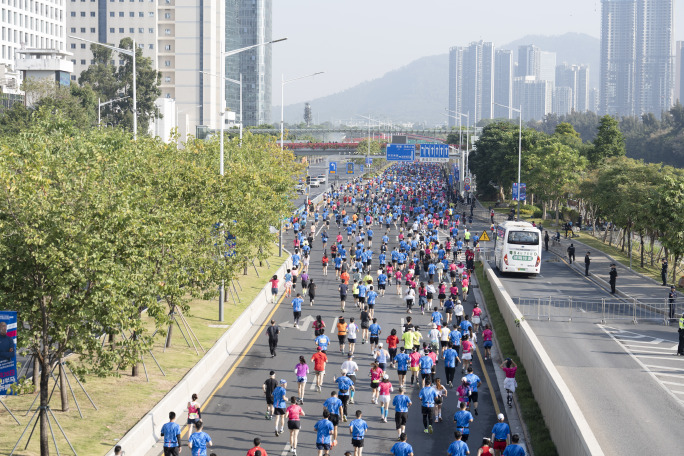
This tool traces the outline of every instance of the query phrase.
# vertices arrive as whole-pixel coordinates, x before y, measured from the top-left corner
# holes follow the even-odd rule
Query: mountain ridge
[[[424,123],[430,126],[444,122],[446,118],[443,114],[448,99],[448,53],[419,58],[386,73],[381,77],[361,83],[341,91],[310,101],[314,120],[318,123],[329,121],[333,122],[350,120],[357,114],[370,115],[381,120],[390,119],[395,122],[405,122]],[[586,64],[590,66],[590,87],[596,87],[598,80],[599,40],[589,35],[577,33],[568,33],[554,36],[528,35],[496,48],[512,50],[516,61],[518,45],[533,44],[542,50],[556,52],[557,56],[557,63]],[[291,123],[297,123],[303,120],[304,102],[285,105],[285,117]],[[272,111],[272,119],[280,120],[280,106],[273,106]]]

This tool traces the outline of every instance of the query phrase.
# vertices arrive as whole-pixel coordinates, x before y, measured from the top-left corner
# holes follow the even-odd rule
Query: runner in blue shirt
[[[518,434],[513,434],[511,437],[511,444],[506,447],[503,453],[503,456],[525,456],[526,452],[522,446],[518,445],[519,441],[519,437]]]
[[[456,424],[456,429],[462,433],[462,441],[467,442],[469,435],[470,431],[469,426],[473,421],[473,417],[471,413],[466,410],[467,403],[463,401],[460,405],[460,410],[455,413],[454,417],[454,421]]]
[[[426,353],[420,357],[419,361],[419,365],[422,379],[424,385],[428,385],[431,378],[432,369],[434,365],[432,358],[428,356],[426,351]]]
[[[453,345],[449,342],[449,348],[446,349],[443,354],[443,357],[445,361],[445,372],[447,385],[450,387],[453,387],[453,381],[455,374],[456,366],[457,362],[460,362],[457,351],[453,349]]]
[[[480,379],[477,375],[473,373],[473,369],[470,365],[467,370],[467,375],[465,375],[472,389],[472,392],[470,397],[474,408],[475,415],[478,415],[477,406],[478,408],[478,387],[481,383]]]
[[[301,297],[301,293],[297,293],[297,296],[293,299],[292,304],[293,311],[294,327],[297,328],[301,315],[303,300]]]
[[[433,427],[432,427],[435,403],[435,400],[438,394],[436,390],[431,385],[429,377],[425,381],[425,386],[420,390],[419,397],[421,400],[421,412],[423,417],[424,433],[433,434]]]
[[[408,409],[412,404],[412,402],[408,396],[404,394],[404,387],[400,385],[399,390],[399,394],[394,397],[393,401],[393,405],[395,409],[395,420],[396,428],[400,437],[405,431],[406,425],[408,417]]]
[[[381,296],[384,296],[388,277],[382,269],[381,272],[378,276],[377,278],[378,286],[379,291]],[[380,255],[383,256],[384,254]]]
[[[321,333],[315,340],[315,344],[316,342],[317,347],[320,347],[322,352],[326,353],[327,350],[330,343],[330,340],[328,336],[324,334],[325,329],[321,327],[320,332]]]
[[[433,323],[434,323],[438,326],[442,326],[442,322],[443,316],[441,312],[437,310],[435,310],[431,315],[431,319]]]
[[[327,409],[323,411],[323,419],[320,420],[313,426],[317,433],[316,442],[316,447],[318,450],[318,456],[323,456],[324,452],[327,454],[331,447],[332,441],[332,435],[334,431],[334,425],[328,418],[330,417],[330,413]]]
[[[333,440],[337,440],[338,424],[341,416],[344,416],[343,409],[343,403],[338,397],[337,391],[332,391],[330,397],[324,401],[323,406],[325,408],[329,411],[330,415],[328,419],[332,422],[334,427],[333,436]]]
[[[406,442],[407,437],[405,433],[401,433],[399,437],[399,442],[395,443],[392,447],[390,451],[394,456],[414,456],[413,449],[411,445]]]
[[[371,348],[371,354],[376,350],[379,340],[379,336],[381,332],[381,327],[377,323],[377,318],[373,318],[372,323],[369,327],[369,332],[370,336],[369,341]]]
[[[296,249],[295,252],[291,257],[293,268],[297,268],[299,264],[301,258]]]
[[[192,456],[206,456],[207,454],[206,449],[213,444],[209,435],[202,431],[203,423],[199,420],[195,425],[196,432],[191,435],[188,440],[188,446],[190,447]]]
[[[376,303],[376,299],[378,294],[374,290],[372,285],[371,285],[368,292],[367,293],[367,298],[369,309],[371,312],[371,316],[372,316],[375,303]]]
[[[364,444],[365,433],[368,429],[368,426],[365,420],[362,419],[362,411],[357,409],[356,414],[356,419],[351,422],[349,427],[352,438],[352,445],[354,448],[354,456],[361,456]]]
[[[457,430],[454,434],[456,440],[449,445],[447,452],[447,456],[465,456],[470,454],[467,444],[461,440],[462,438],[462,433]]]
[[[405,353],[405,348],[400,346],[400,353],[397,354],[394,359],[396,366],[399,382],[399,387],[404,387],[405,378],[408,368],[408,363],[410,359],[409,355]]]
[[[505,418],[504,414],[500,413],[497,417],[498,421],[492,428],[492,434],[491,439],[493,443],[493,449],[500,453],[505,450],[506,446],[509,442],[510,434],[510,428],[508,424],[504,422]]]
[[[164,439],[163,447],[165,456],[170,455],[177,455],[178,453],[174,451],[177,447],[180,451],[181,443],[181,430],[179,425],[175,422],[176,414],[172,410],[169,414],[169,422],[163,425],[161,431],[161,435]]]

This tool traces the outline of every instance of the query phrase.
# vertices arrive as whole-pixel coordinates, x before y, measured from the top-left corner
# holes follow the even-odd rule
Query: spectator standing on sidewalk
[[[549,242],[550,238],[547,230],[545,230],[544,242],[545,244],[545,249],[548,253],[549,247]]]
[[[570,265],[575,259],[575,248],[573,243],[571,243],[567,250],[569,261]]]
[[[661,271],[662,285],[665,286],[667,285],[668,263],[668,262],[667,258],[663,258],[662,260]]]
[[[590,256],[590,252],[587,252],[584,259],[585,267],[585,276],[589,276],[589,269],[591,261]]]

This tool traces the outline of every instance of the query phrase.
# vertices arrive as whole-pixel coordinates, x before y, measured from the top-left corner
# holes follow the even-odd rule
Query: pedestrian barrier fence
[[[527,318],[535,318],[542,321],[586,321],[603,323],[620,320],[629,321],[636,324],[643,320],[668,324],[680,315],[684,306],[680,301],[671,303],[666,299],[655,298],[651,299],[623,298],[600,298],[594,299],[548,296],[550,297],[518,297],[513,299],[521,313]]]

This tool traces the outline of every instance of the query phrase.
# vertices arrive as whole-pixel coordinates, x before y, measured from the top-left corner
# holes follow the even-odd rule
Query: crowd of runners
[[[323,277],[336,275],[340,315],[334,328],[327,328],[319,315],[313,323],[314,352],[293,362],[297,383],[296,394],[288,394],[288,382],[272,372],[263,386],[267,404],[266,418],[274,421],[274,434],[279,437],[288,428],[290,451],[296,455],[307,377],[313,372],[317,392],[323,390],[325,373],[333,370],[333,390],[323,403],[324,413],[314,425],[318,455],[327,455],[338,443],[338,427],[350,433],[354,456],[361,456],[369,427],[361,410],[354,410],[355,395],[370,395],[370,403],[379,405],[379,420],[388,423],[390,408],[394,409],[397,442],[388,451],[397,456],[411,455],[415,452],[407,440],[408,410],[413,404],[407,392],[409,388],[418,388],[424,434],[433,434],[433,425],[445,421],[453,423],[454,441],[445,451],[452,456],[469,454],[470,425],[478,415],[478,388],[482,385],[472,366],[473,355],[480,345],[485,360],[489,358],[493,335],[489,324],[483,324],[482,309],[475,303],[471,312],[466,312],[463,305],[470,295],[470,284],[478,238],[469,231],[472,220],[472,205],[450,194],[440,167],[434,164],[393,165],[380,176],[363,182],[351,182],[330,190],[319,207],[308,206],[301,214],[292,217],[290,225],[294,233],[292,265],[283,278],[287,297],[291,297],[294,327],[300,323],[303,311],[314,306],[317,286],[309,275],[312,267],[322,267]],[[500,414],[490,436],[486,436],[473,454],[518,455],[526,454]],[[383,315],[376,311],[376,303],[390,293],[400,296],[406,305],[393,310],[406,314],[403,328],[382,328]],[[512,406],[516,367],[510,359],[501,364],[507,376],[508,405]],[[453,396],[458,403],[455,416],[442,416],[443,404]],[[370,357],[372,364],[368,372],[360,370],[354,356]],[[339,369],[327,367],[333,356],[341,361]],[[275,300],[280,279],[273,276],[272,284]]]
[[[289,227],[294,235],[291,265],[283,277],[271,277],[272,299],[275,304],[280,286],[284,285],[286,302],[292,306],[294,328],[302,324],[303,311],[313,317],[312,352],[298,354],[291,359],[295,380],[290,382],[272,370],[261,387],[266,400],[265,418],[273,421],[275,437],[281,437],[287,426],[289,452],[296,455],[303,416],[318,414],[322,404],[323,413],[314,420],[315,444],[318,456],[329,455],[334,448],[338,454],[362,456],[366,436],[376,425],[355,406],[359,401],[377,405],[379,426],[386,426],[392,408],[397,441],[382,451],[398,456],[426,453],[414,450],[407,437],[407,426],[421,426],[424,434],[433,434],[436,424],[448,423],[438,431],[453,433],[453,442],[442,450],[451,456],[472,454],[518,456],[526,453],[500,413],[490,432],[477,442],[469,441],[471,424],[478,418],[480,380],[472,361],[479,351],[485,360],[490,359],[493,334],[471,292],[470,285],[479,238],[470,232],[474,204],[451,192],[439,164],[396,164],[376,178],[333,186],[318,207],[311,204],[290,219]],[[320,266],[328,294],[333,290],[339,298],[339,316],[330,329],[316,312],[317,285],[309,273]],[[210,436],[202,431],[201,414],[194,398],[188,409],[193,414],[192,455],[211,444]],[[506,375],[507,405],[511,408],[517,366],[508,358],[500,365]],[[311,407],[304,393],[313,373],[314,390],[331,389],[321,404]],[[266,329],[271,357],[277,356],[280,328],[274,319]],[[175,446],[176,427],[171,419],[165,438],[165,449]],[[257,437],[247,456],[268,456]],[[409,408],[420,407],[422,422],[409,423]],[[401,313],[403,325],[389,328],[382,323]],[[343,452],[338,446],[343,435],[351,435],[350,451]],[[380,311],[376,303],[396,303]],[[410,394],[417,391],[418,404],[414,405]],[[357,356],[363,365],[370,363],[368,371],[359,367]],[[452,417],[445,412],[456,410]]]

